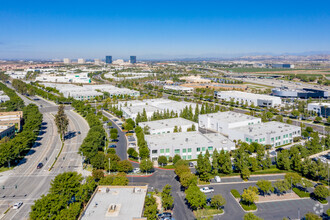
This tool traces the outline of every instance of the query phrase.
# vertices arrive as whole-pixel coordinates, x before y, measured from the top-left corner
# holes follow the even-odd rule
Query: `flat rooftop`
[[[141,114],[143,113],[143,109],[145,109],[146,112],[153,112],[157,111],[162,112],[162,109],[149,105],[141,105],[137,106],[128,106],[122,107],[122,110],[126,112],[131,114],[135,114],[139,113]]]
[[[201,115],[202,117],[206,117],[205,116],[210,118],[213,120],[221,121],[227,123],[231,123],[247,121],[255,120],[259,119],[261,122],[261,119],[259,118],[244,114],[231,111],[224,111],[226,112],[221,112],[213,113],[209,114]]]
[[[225,94],[229,96],[231,95],[235,96],[239,96],[244,98],[253,99],[280,99],[280,97],[271,96],[269,95],[257,94],[245,92],[235,91],[221,91],[217,93],[220,94]]]
[[[197,131],[188,132],[170,133],[150,135],[146,135],[145,138],[148,144],[157,147],[170,147],[174,148],[187,147],[188,144],[190,148],[191,147],[212,146],[216,148],[222,147],[226,150],[231,150],[232,147],[235,147],[234,143],[224,136],[218,133],[213,133],[203,134]]]
[[[163,128],[171,128],[177,126],[182,126],[196,124],[195,122],[182,118],[178,117],[180,118],[175,118],[160,120],[145,122],[140,122],[139,125],[140,126],[144,127],[147,126],[150,128],[150,131]]]
[[[104,219],[119,220],[124,220],[141,219],[143,214],[143,210],[145,198],[147,191],[147,186],[98,186],[92,197],[86,207],[82,215],[79,219],[84,220],[100,220]]]
[[[250,125],[237,128],[234,129],[237,131],[239,131],[249,135],[256,136],[273,133],[285,132],[289,132],[295,130],[300,129],[300,127],[279,122],[274,121],[270,121],[272,122],[269,122],[257,124]]]
[[[311,105],[324,106],[330,107],[330,103],[308,103]]]

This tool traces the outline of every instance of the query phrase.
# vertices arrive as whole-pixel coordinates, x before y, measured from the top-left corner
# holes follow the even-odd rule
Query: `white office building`
[[[78,64],[85,64],[85,59],[81,58],[78,59]]]
[[[140,122],[138,125],[143,128],[148,127],[148,130],[151,135],[154,134],[158,134],[173,133],[175,128],[180,129],[181,129],[181,132],[189,132],[187,131],[193,128],[191,127],[195,127],[195,130],[198,130],[198,124],[192,121],[182,118],[178,117],[180,118],[175,118],[160,120],[145,122]]]
[[[43,82],[63,83],[91,83],[91,79],[88,77],[88,73],[75,73],[77,74],[72,73],[68,73],[63,75],[47,74],[43,74],[37,77],[36,76],[36,81]]]
[[[316,113],[318,115],[323,117],[327,117],[326,118],[330,116],[330,103],[309,103],[307,109],[309,110],[307,111],[312,111]]]
[[[248,104],[249,106],[253,104],[254,106],[267,107],[276,107],[281,105],[282,104],[281,99],[280,97],[268,96],[270,95],[256,94],[251,93],[236,91],[218,91],[220,92],[215,92],[215,97],[221,100],[238,102],[244,104]]]
[[[163,89],[166,90],[170,90],[180,92],[192,93],[194,90],[193,88],[189,87],[180,86],[172,85],[167,85],[163,86]]]
[[[70,64],[71,62],[72,61],[68,58],[64,58],[63,60],[64,64]]]
[[[249,115],[244,114],[231,111],[227,111],[225,112],[221,112],[213,113],[209,114],[199,115],[199,127],[219,132],[225,135],[228,135],[230,129],[250,125],[257,124],[261,123],[261,118],[257,118]]]
[[[265,123],[261,123],[240,127],[232,129],[228,132],[228,136],[230,140],[234,141],[234,140],[238,141],[239,140],[249,143],[256,142],[265,145],[270,145],[274,147],[283,145],[288,144],[293,142],[293,138],[301,136],[301,127],[278,122],[272,121]]]
[[[182,159],[190,160],[191,159],[197,159],[198,154],[205,154],[207,149],[211,155],[216,148],[218,152],[223,149],[226,151],[230,151],[235,149],[235,144],[227,138],[222,135],[218,133],[213,133],[203,134],[199,132],[195,131],[196,132],[176,133],[171,133],[151,135],[146,135],[145,139],[150,150],[151,159],[154,161],[158,159],[159,156],[173,157],[177,154],[181,156]]]

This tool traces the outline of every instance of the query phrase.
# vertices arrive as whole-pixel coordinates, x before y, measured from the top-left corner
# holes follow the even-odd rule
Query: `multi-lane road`
[[[60,155],[53,168],[49,171],[51,166],[57,157],[62,145],[54,120],[54,116],[57,111],[57,106],[53,103],[34,97],[30,100],[21,96],[26,104],[33,103],[37,104],[43,116],[43,123],[36,142],[26,157],[12,170],[0,174],[0,184],[6,188],[0,188],[0,213],[4,213],[10,206],[17,202],[22,201],[24,206],[17,210],[10,209],[6,214],[1,216],[4,219],[28,219],[31,206],[35,200],[40,198],[42,194],[46,194],[50,187],[51,180],[60,173],[68,171],[73,171],[82,172],[82,159],[77,153],[79,148],[89,129],[87,122],[80,116],[69,108],[65,110],[69,120],[68,135]],[[37,169],[37,165],[41,162],[45,165],[41,169]],[[77,134],[79,130],[82,134]]]

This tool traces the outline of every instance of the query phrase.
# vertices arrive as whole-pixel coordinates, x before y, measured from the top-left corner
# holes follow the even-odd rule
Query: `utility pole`
[[[110,176],[110,158],[108,159],[109,161],[109,169],[108,173]]]

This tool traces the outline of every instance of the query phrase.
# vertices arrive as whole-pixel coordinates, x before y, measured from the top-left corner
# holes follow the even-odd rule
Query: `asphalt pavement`
[[[82,171],[81,158],[77,153],[79,147],[82,141],[85,137],[89,128],[87,122],[80,116],[76,113],[70,110],[65,111],[69,119],[69,133],[71,134],[65,142],[62,153],[50,172],[49,169],[54,161],[61,147],[61,143],[54,120],[54,115],[56,114],[57,108],[55,104],[42,99],[38,100],[30,100],[20,95],[27,104],[32,103],[36,103],[43,114],[43,123],[37,141],[28,154],[13,170],[1,173],[0,182],[5,188],[0,190],[0,213],[4,213],[10,206],[17,202],[22,201],[24,206],[17,210],[10,209],[8,213],[1,219],[28,219],[31,205],[34,204],[34,200],[39,199],[41,195],[47,193],[49,189],[51,180],[58,174],[67,171]],[[45,165],[41,169],[37,169],[37,164],[41,162]],[[77,135],[77,131],[81,131],[81,135]],[[48,110],[43,111],[43,107]]]

